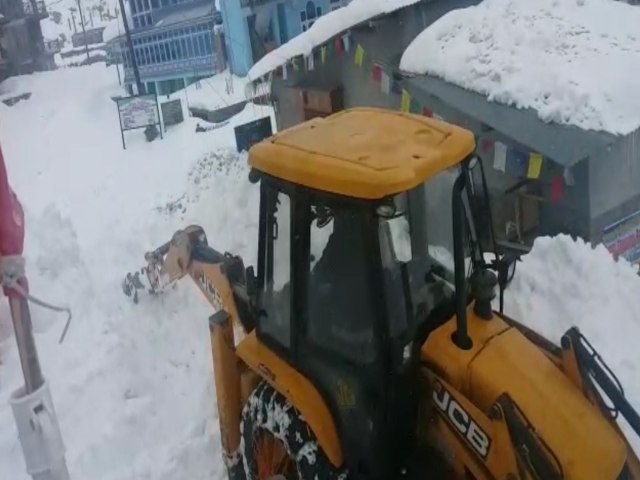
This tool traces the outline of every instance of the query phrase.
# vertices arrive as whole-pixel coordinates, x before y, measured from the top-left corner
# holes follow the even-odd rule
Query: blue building
[[[201,78],[208,77],[225,69],[224,47],[220,22],[213,0],[128,0],[133,48],[141,79],[145,86],[147,93],[168,94],[185,87]],[[124,82],[132,93],[135,82],[129,53],[124,34],[111,41],[112,53],[116,58],[120,57],[124,64]]]
[[[307,30],[322,15],[345,5],[350,0],[220,0],[220,7],[225,33],[224,38],[230,68],[233,73],[240,76],[245,76],[253,64],[268,52],[287,42],[292,38]]]

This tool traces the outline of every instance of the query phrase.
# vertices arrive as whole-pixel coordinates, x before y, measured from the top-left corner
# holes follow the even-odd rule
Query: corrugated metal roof
[[[551,159],[560,165],[571,166],[583,159],[600,152],[623,138],[605,132],[587,131],[575,127],[543,122],[532,109],[520,109],[489,101],[486,97],[464,89],[432,76],[418,76],[402,80],[412,89],[416,89],[433,96],[455,109],[490,127],[516,142]]]

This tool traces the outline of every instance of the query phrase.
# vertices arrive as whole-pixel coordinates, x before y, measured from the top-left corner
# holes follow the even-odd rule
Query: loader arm
[[[147,265],[136,272],[127,274],[122,286],[125,293],[138,301],[138,291],[147,290],[149,294],[156,295],[188,274],[195,282],[215,311],[209,318],[209,326],[217,406],[224,460],[231,480],[242,478],[240,456],[240,425],[243,399],[256,384],[255,375],[242,364],[236,354],[236,339],[254,330],[255,320],[254,295],[251,289],[253,274],[252,267],[246,272],[241,258],[227,253],[223,254],[208,246],[204,230],[198,226],[190,226],[185,229],[177,231],[168,242],[145,254]]]

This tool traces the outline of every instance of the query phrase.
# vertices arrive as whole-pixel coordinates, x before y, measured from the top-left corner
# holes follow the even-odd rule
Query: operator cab
[[[295,127],[253,148],[250,153],[251,179],[260,182],[259,246],[257,266],[258,311],[257,337],[312,381],[328,405],[336,421],[349,471],[367,478],[394,478],[403,462],[403,453],[412,450],[417,411],[420,350],[430,331],[452,318],[456,312],[452,200],[454,186],[474,149],[474,137],[466,130],[420,117],[383,110],[356,109]]]

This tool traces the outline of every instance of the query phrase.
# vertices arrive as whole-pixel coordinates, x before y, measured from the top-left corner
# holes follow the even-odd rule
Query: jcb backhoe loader
[[[209,321],[223,452],[230,479],[347,480],[445,479],[640,480],[640,464],[615,418],[620,414],[637,434],[640,430],[640,418],[625,398],[617,379],[577,329],[569,329],[557,345],[491,308],[497,287],[502,296],[512,263],[495,252],[485,177],[471,131],[425,117],[377,109],[354,109],[292,127],[256,145],[249,151],[250,182],[259,183],[260,195],[257,273],[239,258],[210,248],[203,230],[195,225],[175,234],[171,241],[146,255],[147,266],[124,280],[125,292],[137,298],[140,287],[156,292],[183,276],[190,274],[214,308]]]

